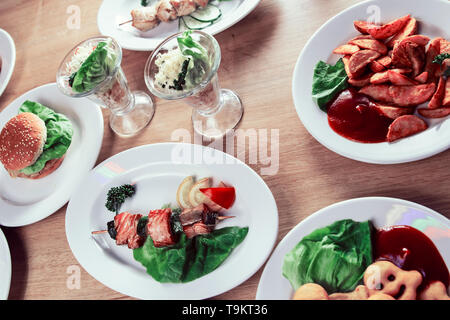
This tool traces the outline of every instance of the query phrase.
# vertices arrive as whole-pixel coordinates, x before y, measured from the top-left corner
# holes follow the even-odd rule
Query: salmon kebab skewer
[[[174,20],[179,17],[185,16],[190,14],[199,8],[204,8],[209,2],[209,0],[161,0],[150,6],[134,9],[131,12],[132,19],[121,24],[120,25],[131,22],[133,27],[144,32],[152,29],[159,25],[160,22],[168,22]]]
[[[128,212],[123,212],[115,216],[113,221],[108,222],[108,230],[93,231],[92,234],[99,234],[108,232],[112,238],[116,240],[116,245],[123,245],[127,244],[130,249],[135,249],[141,247],[144,243],[147,236],[150,236],[153,241],[155,247],[164,247],[176,244],[176,237],[174,232],[173,217],[172,219],[173,211],[169,208],[165,209],[151,210],[146,218],[140,214],[132,214]],[[205,204],[201,204],[193,208],[185,209],[179,214],[178,219],[183,232],[188,238],[192,238],[198,235],[211,233],[218,222],[233,217],[231,216],[221,216],[216,212],[211,211]]]

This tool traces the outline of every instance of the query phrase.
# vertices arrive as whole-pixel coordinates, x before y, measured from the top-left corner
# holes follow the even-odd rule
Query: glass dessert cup
[[[65,94],[72,97],[86,97],[93,101],[102,107],[111,110],[109,122],[111,128],[117,135],[125,137],[133,136],[146,127],[153,117],[155,110],[153,102],[150,96],[142,91],[137,91],[131,92],[128,86],[126,78],[121,67],[122,50],[118,43],[113,39],[109,37],[92,37],[76,45],[65,57],[61,63],[56,76],[57,84],[58,88]],[[75,92],[69,84],[70,77],[74,71],[70,69],[70,64],[79,47],[96,47],[99,42],[105,42],[109,41],[116,57],[114,68],[110,70],[104,79],[90,90],[83,92]]]
[[[180,32],[167,38],[155,49],[147,60],[144,72],[144,76],[147,87],[151,93],[160,98],[168,100],[184,99],[184,102],[193,107],[192,117],[193,127],[196,133],[209,138],[219,138],[227,134],[228,131],[236,127],[242,118],[243,112],[243,107],[239,96],[230,89],[220,89],[217,73],[221,59],[221,53],[219,45],[214,37],[202,31],[192,31],[191,36],[194,41],[198,43],[206,49],[210,66],[200,82],[191,88],[180,90],[171,89],[166,86],[164,88],[154,79],[160,70],[156,62],[159,56],[179,47],[176,39],[184,33]]]

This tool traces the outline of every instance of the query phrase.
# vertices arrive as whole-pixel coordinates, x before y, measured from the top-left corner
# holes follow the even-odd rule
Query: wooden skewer
[[[234,218],[236,216],[219,216],[218,215],[217,220],[222,221],[230,218]]]
[[[119,24],[119,26],[121,26],[125,24],[131,23],[133,20],[132,19],[127,21],[126,21]]]
[[[95,234],[101,234],[109,232],[106,230],[100,230],[98,231],[93,231],[90,233],[94,235]]]

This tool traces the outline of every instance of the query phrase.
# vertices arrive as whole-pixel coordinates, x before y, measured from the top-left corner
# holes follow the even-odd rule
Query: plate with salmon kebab
[[[258,4],[260,0],[134,0],[130,1],[104,0],[98,11],[97,22],[99,30],[103,35],[110,36],[117,40],[122,47],[129,50],[146,51],[155,49],[162,40],[175,33],[186,30],[202,30],[213,35],[225,30],[241,20],[251,12]]]
[[[69,202],[66,217],[66,235],[73,254],[86,271],[106,286],[123,294],[141,299],[206,299],[230,290],[251,277],[263,264],[268,257],[274,245],[278,229],[278,215],[276,203],[267,185],[252,169],[236,158],[217,150],[197,145],[174,143],[162,143],[133,148],[113,156],[97,166],[84,180]]]
[[[439,0],[410,2],[411,6],[405,9],[403,0],[381,1],[374,0],[360,3],[343,11],[324,24],[310,39],[299,56],[293,75],[293,97],[297,112],[303,124],[313,137],[329,149],[343,156],[368,163],[389,164],[409,162],[426,158],[448,149],[450,145],[450,122],[446,121],[450,113],[450,21],[441,16],[441,12],[449,9],[449,2]],[[332,30],[340,30],[339,37],[334,37]]]

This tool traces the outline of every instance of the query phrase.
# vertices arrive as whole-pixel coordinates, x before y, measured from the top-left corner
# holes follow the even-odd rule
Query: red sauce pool
[[[444,261],[439,252],[431,240],[424,234],[420,231],[412,227],[406,226],[393,226],[376,231],[374,238],[374,260],[389,260],[400,268],[406,270],[416,270],[420,272],[424,278],[424,280],[418,290],[419,291],[425,288],[429,282],[438,280],[444,283],[448,289],[449,283],[449,272]]]
[[[388,129],[393,120],[382,115],[375,106],[375,105],[367,96],[360,94],[355,90],[351,88],[343,91],[336,96],[328,105],[327,112],[329,125],[334,131],[345,138],[359,142],[368,143],[376,143],[386,141]]]

